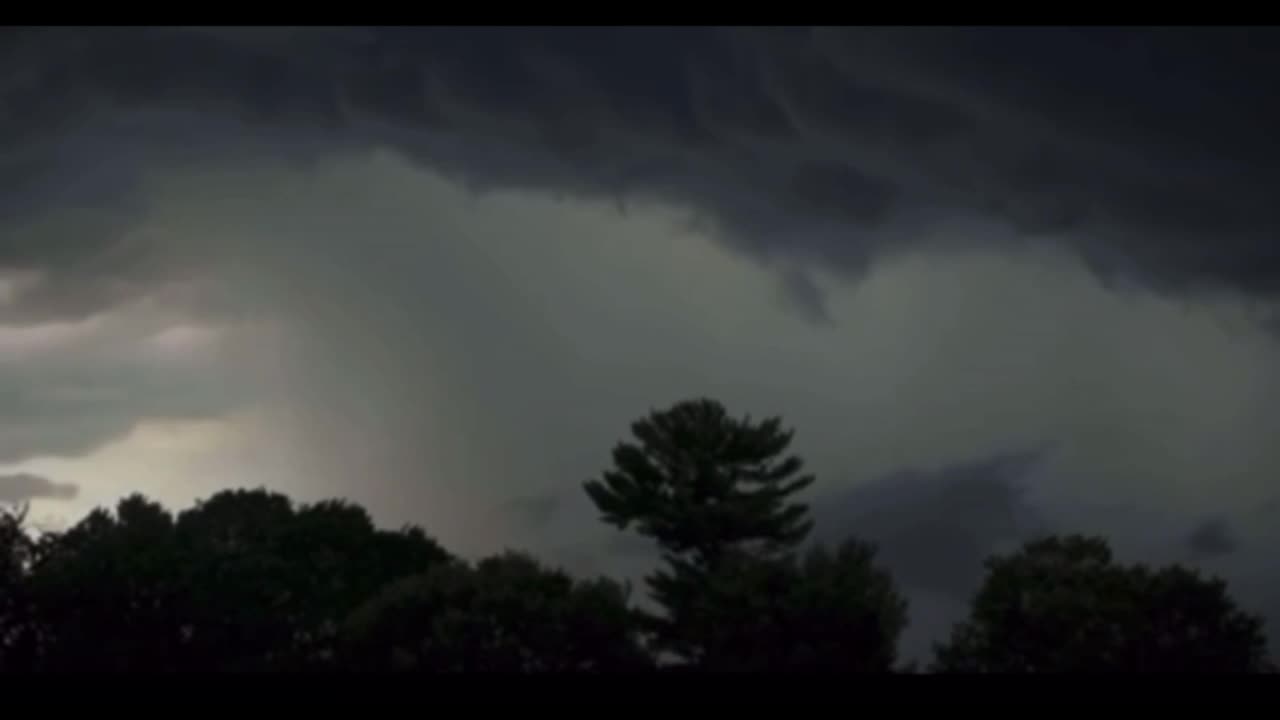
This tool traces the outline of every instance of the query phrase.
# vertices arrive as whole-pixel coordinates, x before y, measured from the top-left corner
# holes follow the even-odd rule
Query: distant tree
[[[137,496],[121,501],[114,514],[98,509],[71,529],[44,542],[29,577],[46,639],[42,667],[77,669],[256,669],[313,667],[331,662],[337,626],[358,604],[395,579],[453,561],[441,547],[417,529],[390,532],[376,529],[363,508],[333,501],[295,509],[286,497],[263,490],[222,492],[173,518],[162,507]]]
[[[561,571],[546,569],[526,555],[510,553],[480,561],[475,567],[458,564],[444,565],[392,584],[352,614],[342,631],[341,658],[346,667],[365,670],[518,672],[636,670],[651,664],[637,639],[633,616],[623,587],[609,580],[576,581]]]
[[[180,622],[187,609],[181,562],[173,542],[173,517],[160,506],[136,495],[120,500],[114,513],[96,509],[65,533],[48,535],[41,544],[29,576],[31,597],[38,610],[40,642],[39,668],[98,671],[167,668],[176,664],[181,650]]]
[[[33,666],[35,646],[37,638],[27,576],[27,571],[35,551],[36,543],[25,526],[26,506],[0,507],[0,672],[27,669]]]
[[[874,565],[874,547],[850,540],[833,552],[821,546],[810,549],[803,557],[762,558],[741,552],[728,557],[702,582],[670,582],[669,596],[681,611],[673,617],[675,635],[700,638],[703,644],[696,662],[701,668],[718,671],[758,671],[762,670],[884,672],[894,669],[897,641],[907,622],[907,601],[896,591],[890,574]]]
[[[794,431],[782,429],[780,417],[756,422],[731,417],[718,402],[702,399],[682,402],[633,423],[630,429],[637,442],[620,442],[613,451],[613,468],[583,485],[586,493],[602,514],[602,520],[623,530],[633,527],[642,535],[655,540],[668,566],[647,579],[654,599],[665,614],[647,618],[655,648],[698,663],[706,656],[713,639],[702,634],[708,626],[689,618],[703,612],[691,605],[728,559],[747,555],[762,560],[783,558],[806,538],[812,526],[806,507],[791,498],[813,482],[813,476],[802,474],[803,463],[796,455],[787,455]]]
[[[1267,669],[1267,649],[1261,619],[1239,609],[1228,594],[1223,580],[1202,578],[1197,572],[1176,565],[1154,570],[1143,565],[1117,565],[1104,539],[1071,536],[1033,541],[1014,554],[989,559],[987,578],[973,601],[969,619],[956,626],[949,641],[937,647],[935,670],[955,672],[1161,672],[1166,671],[1247,672]]]
[[[345,502],[328,501],[295,509],[286,497],[262,490],[223,492],[178,515],[178,544],[205,581],[193,584],[194,610],[190,643],[200,649],[199,655],[217,666],[249,668],[276,667],[308,667],[330,663],[338,625],[353,609],[388,583],[454,560],[443,548],[415,527],[393,532],[377,529],[365,509]]]

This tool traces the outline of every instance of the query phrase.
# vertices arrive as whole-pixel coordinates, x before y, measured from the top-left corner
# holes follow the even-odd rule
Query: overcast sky
[[[737,414],[784,415],[819,480],[812,493],[822,538],[874,538],[913,599],[913,652],[951,621],[978,580],[983,556],[1042,530],[1107,533],[1124,559],[1196,562],[1229,578],[1242,602],[1280,622],[1280,561],[1273,560],[1280,467],[1280,351],[1275,301],[1280,290],[1280,95],[1280,34],[1273,30],[597,29],[104,29],[0,30],[0,502],[31,499],[35,520],[57,527],[135,490],[180,508],[223,487],[266,485],[305,500],[338,495],[361,501],[386,523],[417,522],[460,553],[526,546],[582,572],[639,573],[650,552],[599,524],[580,491],[636,416],[691,396],[713,395]]]

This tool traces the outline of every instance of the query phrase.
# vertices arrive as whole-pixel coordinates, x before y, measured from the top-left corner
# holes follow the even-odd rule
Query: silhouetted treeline
[[[796,494],[815,480],[788,450],[793,434],[777,419],[734,418],[716,402],[696,399],[634,422],[631,439],[614,447],[612,466],[584,487],[606,523],[650,538],[662,554],[662,566],[646,580],[656,611],[640,611],[624,585],[605,578],[576,579],[525,554],[509,553],[470,563],[453,556],[419,529],[379,530],[363,508],[340,501],[298,506],[267,490],[223,492],[176,515],[138,495],[122,500],[113,512],[96,510],[66,532],[30,533],[20,510],[0,513],[0,670],[108,670],[637,671],[666,666],[712,671],[758,670],[892,672],[900,668],[896,644],[909,619],[907,603],[869,545],[852,538],[834,549],[806,543],[812,522]],[[1237,609],[1223,582],[1177,566],[1157,569],[1116,564],[1104,539],[1075,537],[1040,539],[1005,557],[992,558],[968,618],[936,649],[934,672],[1184,671],[1253,672],[1269,670],[1261,619]]]

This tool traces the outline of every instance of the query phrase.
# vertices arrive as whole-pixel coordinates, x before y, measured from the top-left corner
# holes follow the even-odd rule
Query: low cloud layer
[[[267,340],[250,325],[190,325],[183,316],[143,302],[75,322],[21,326],[0,326],[0,465],[42,456],[81,456],[127,434],[141,419],[185,419],[215,417],[240,407],[248,399],[262,396],[262,387],[250,371],[258,347]]]
[[[44,477],[28,473],[0,474],[0,503],[22,503],[37,499],[50,500],[73,500],[78,494],[78,486],[71,484],[57,483]]]

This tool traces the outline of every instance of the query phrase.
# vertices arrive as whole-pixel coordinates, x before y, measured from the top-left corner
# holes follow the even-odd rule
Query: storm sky
[[[57,527],[135,490],[178,508],[227,486],[269,486],[305,501],[339,495],[366,504],[383,523],[416,522],[464,555],[525,546],[581,572],[640,573],[653,553],[600,524],[580,491],[636,416],[692,396],[715,396],[735,414],[783,415],[819,480],[810,494],[822,539],[873,538],[913,601],[909,648],[919,652],[962,608],[987,554],[1043,531],[1107,533],[1123,559],[1193,562],[1227,577],[1240,600],[1280,624],[1279,532],[1280,424],[1280,202],[1280,33],[1270,29],[179,29],[0,30],[0,502],[31,500],[33,520]]]

